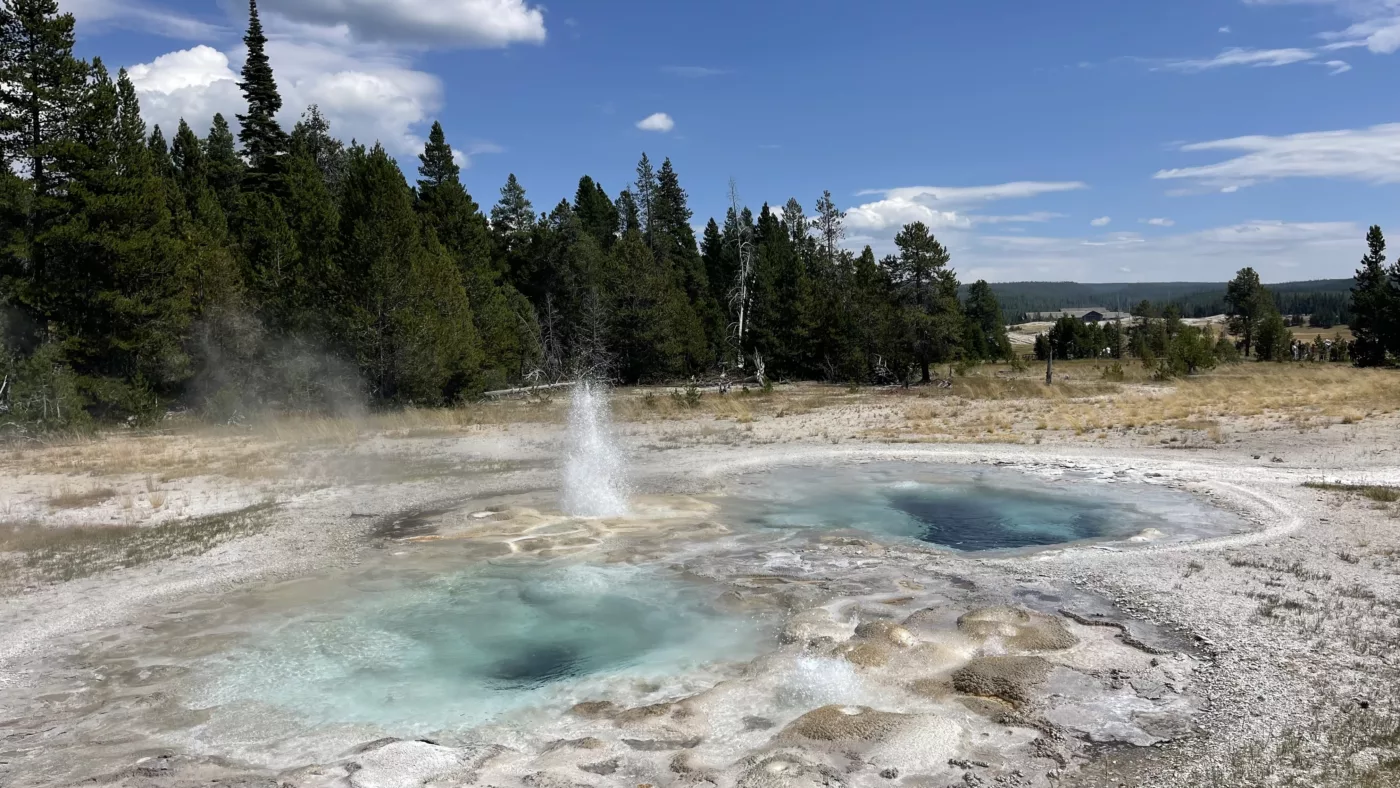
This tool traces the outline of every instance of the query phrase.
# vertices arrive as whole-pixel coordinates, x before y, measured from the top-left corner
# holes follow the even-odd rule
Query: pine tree
[[[1229,329],[1231,333],[1242,338],[1244,355],[1248,356],[1254,344],[1260,323],[1269,313],[1276,310],[1272,299],[1261,283],[1260,278],[1253,268],[1247,267],[1239,271],[1234,279],[1228,284],[1225,298],[1228,307]]]
[[[658,251],[654,225],[657,194],[660,187],[655,171],[644,151],[636,169],[636,178],[630,195],[635,205],[638,226],[646,243],[655,255]]]
[[[620,219],[618,210],[603,188],[590,177],[586,175],[580,179],[573,205],[573,211],[578,217],[582,227],[597,243],[604,250],[610,249],[618,236]]]
[[[239,204],[238,198],[247,170],[247,166],[237,152],[234,136],[222,114],[216,114],[208,135],[203,144],[204,157],[206,162],[209,184],[228,219],[232,220]]]
[[[691,220],[693,215],[688,206],[688,198],[668,157],[657,174],[652,221],[652,239],[653,249],[659,260],[673,271],[678,283],[683,290],[694,319],[687,318],[688,333],[682,338],[686,346],[688,368],[694,373],[707,368],[714,362],[716,348],[723,346],[725,330],[723,313],[711,292],[703,261],[700,256]]]
[[[968,357],[983,360],[1008,359],[1012,353],[1000,306],[990,285],[984,280],[978,280],[969,287],[964,308],[967,328],[967,337],[964,345]]]
[[[257,189],[274,188],[269,180],[276,172],[277,159],[287,152],[289,142],[276,117],[282,106],[282,102],[266,50],[267,39],[263,31],[258,12],[257,0],[249,0],[249,24],[244,39],[247,53],[239,85],[248,104],[248,113],[237,115],[241,125],[239,138],[251,167],[253,179],[250,185]]]
[[[317,105],[311,105],[294,126],[289,145],[292,153],[306,156],[314,162],[333,198],[338,200],[348,155],[343,143],[330,134],[330,125]]]
[[[616,202],[619,218],[619,231],[621,235],[634,231],[640,233],[642,228],[640,213],[635,197],[630,190],[622,190]]]
[[[153,414],[160,394],[171,394],[191,372],[183,346],[193,312],[189,294],[188,249],[176,231],[166,189],[174,187],[156,172],[134,89],[124,70],[114,84],[99,61],[93,63],[93,85],[75,138],[90,143],[68,145],[76,175],[65,194],[66,221],[47,230],[40,240],[63,275],[69,295],[59,303],[54,315],[66,356],[80,375],[80,386],[101,416],[144,418]]]
[[[916,222],[904,226],[894,241],[900,252],[894,263],[893,278],[902,291],[909,334],[920,369],[923,383],[930,382],[930,364],[949,360],[960,336],[960,309],[956,298],[957,282],[948,266],[949,256],[945,247],[935,239],[923,223]]]
[[[12,220],[19,220],[17,244],[4,258],[5,297],[27,316],[23,323],[33,328],[33,341],[42,341],[55,302],[64,297],[67,284],[52,271],[45,244],[36,242],[51,226],[64,221],[66,208],[62,196],[74,175],[73,153],[64,149],[74,134],[76,119],[83,114],[88,94],[88,66],[74,56],[74,15],[60,12],[56,0],[6,0],[0,7],[0,168],[26,170],[28,186],[6,177],[7,195],[13,199],[4,209]]]
[[[1385,265],[1385,238],[1379,226],[1371,226],[1367,235],[1368,252],[1362,259],[1360,268],[1356,271],[1351,303],[1352,319],[1350,326],[1356,338],[1353,356],[1358,366],[1378,366],[1385,363],[1387,350],[1400,353],[1395,334],[1400,327],[1397,311],[1400,307],[1400,274],[1388,275]]]
[[[841,241],[845,235],[843,224],[845,213],[837,210],[829,190],[824,192],[822,197],[818,200],[816,208],[817,214],[811,221],[811,225],[816,233],[821,253],[828,266],[834,266]]]
[[[498,250],[507,256],[519,250],[528,239],[536,220],[532,204],[526,196],[525,190],[519,183],[514,173],[510,173],[506,184],[500,189],[500,199],[491,212],[491,226],[495,236]]]
[[[345,196],[340,210],[341,264],[343,271],[342,331],[351,344],[374,397],[382,401],[434,404],[460,396],[476,386],[481,351],[466,293],[456,266],[431,233],[427,233],[415,210],[412,195],[396,164],[379,145],[372,150],[352,149],[347,169]]]
[[[183,210],[176,215],[178,231],[191,245],[191,296],[196,315],[204,316],[217,307],[230,307],[238,301],[242,287],[241,275],[231,247],[226,218],[209,180],[209,168],[203,144],[188,125],[182,119],[171,149],[174,183],[183,200]]]
[[[416,208],[456,263],[470,299],[477,333],[480,337],[488,381],[483,385],[501,387],[512,377],[520,374],[521,368],[533,353],[527,334],[520,329],[534,322],[528,304],[510,284],[502,281],[499,269],[493,264],[491,231],[486,219],[461,182],[460,171],[440,124],[435,121],[420,161]]]

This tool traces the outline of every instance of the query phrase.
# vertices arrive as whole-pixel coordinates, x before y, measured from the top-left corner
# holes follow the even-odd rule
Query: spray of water
[[[606,388],[601,384],[584,381],[575,386],[569,415],[568,444],[564,468],[562,508],[565,513],[576,516],[597,517],[622,515],[628,511],[624,458],[611,430]]]

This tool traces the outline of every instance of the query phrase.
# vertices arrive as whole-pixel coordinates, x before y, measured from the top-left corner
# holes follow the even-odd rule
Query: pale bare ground
[[[951,388],[878,389],[808,384],[727,393],[683,387],[624,388],[613,393],[614,416],[637,462],[694,454],[720,463],[737,454],[877,446],[959,450],[987,460],[997,457],[1190,469],[1188,475],[1233,479],[1293,506],[1297,532],[1242,547],[1101,562],[1102,555],[1067,554],[1026,569],[1068,579],[1121,600],[1126,608],[1205,638],[1217,649],[1212,708],[1202,738],[1163,749],[1106,754],[1074,778],[1081,785],[1375,786],[1400,784],[1400,694],[1400,512],[1397,503],[1364,490],[1400,486],[1400,373],[1327,364],[1240,364],[1185,380],[1158,382],[1141,366],[1074,362],[1057,364],[1058,382],[1047,388],[1041,370],[989,365],[954,379]],[[99,613],[77,607],[110,600],[112,616],[138,617],[162,597],[209,582],[205,554],[216,558],[220,583],[250,582],[272,571],[309,571],[353,541],[334,528],[362,511],[379,514],[480,487],[483,480],[543,479],[557,451],[568,396],[560,394],[441,410],[412,410],[350,418],[279,418],[239,427],[170,423],[160,429],[63,438],[9,447],[0,453],[0,622],[22,633],[0,657],[0,686],[7,657],[89,627]],[[1356,484],[1363,489],[1305,488],[1304,483]]]

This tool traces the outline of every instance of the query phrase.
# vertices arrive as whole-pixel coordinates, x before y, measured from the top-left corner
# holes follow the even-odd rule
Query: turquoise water
[[[480,724],[528,707],[568,704],[587,697],[591,683],[673,676],[713,660],[747,659],[757,653],[759,626],[754,622],[713,611],[705,589],[631,567],[535,566],[490,566],[371,594],[354,594],[340,604],[269,623],[271,629],[203,666],[210,680],[196,700],[202,705],[255,702],[275,706],[310,724],[366,723],[402,730],[428,731]]]
[[[745,477],[733,494],[720,502],[740,522],[767,528],[855,528],[883,535],[917,540],[968,552],[1038,547],[1091,540],[1130,537],[1152,528],[1163,532],[1167,538],[1195,537],[1231,531],[1241,523],[1183,492],[1142,483],[1110,482],[1071,475],[1047,480],[999,468],[938,467],[913,463],[874,463],[834,468],[784,468]]]

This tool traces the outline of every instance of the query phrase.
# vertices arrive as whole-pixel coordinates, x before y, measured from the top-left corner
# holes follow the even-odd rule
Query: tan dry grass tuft
[[[49,498],[48,503],[54,509],[69,509],[84,508],[105,502],[116,496],[116,490],[106,487],[92,488],[85,490],[73,490],[64,486],[57,494]]]

